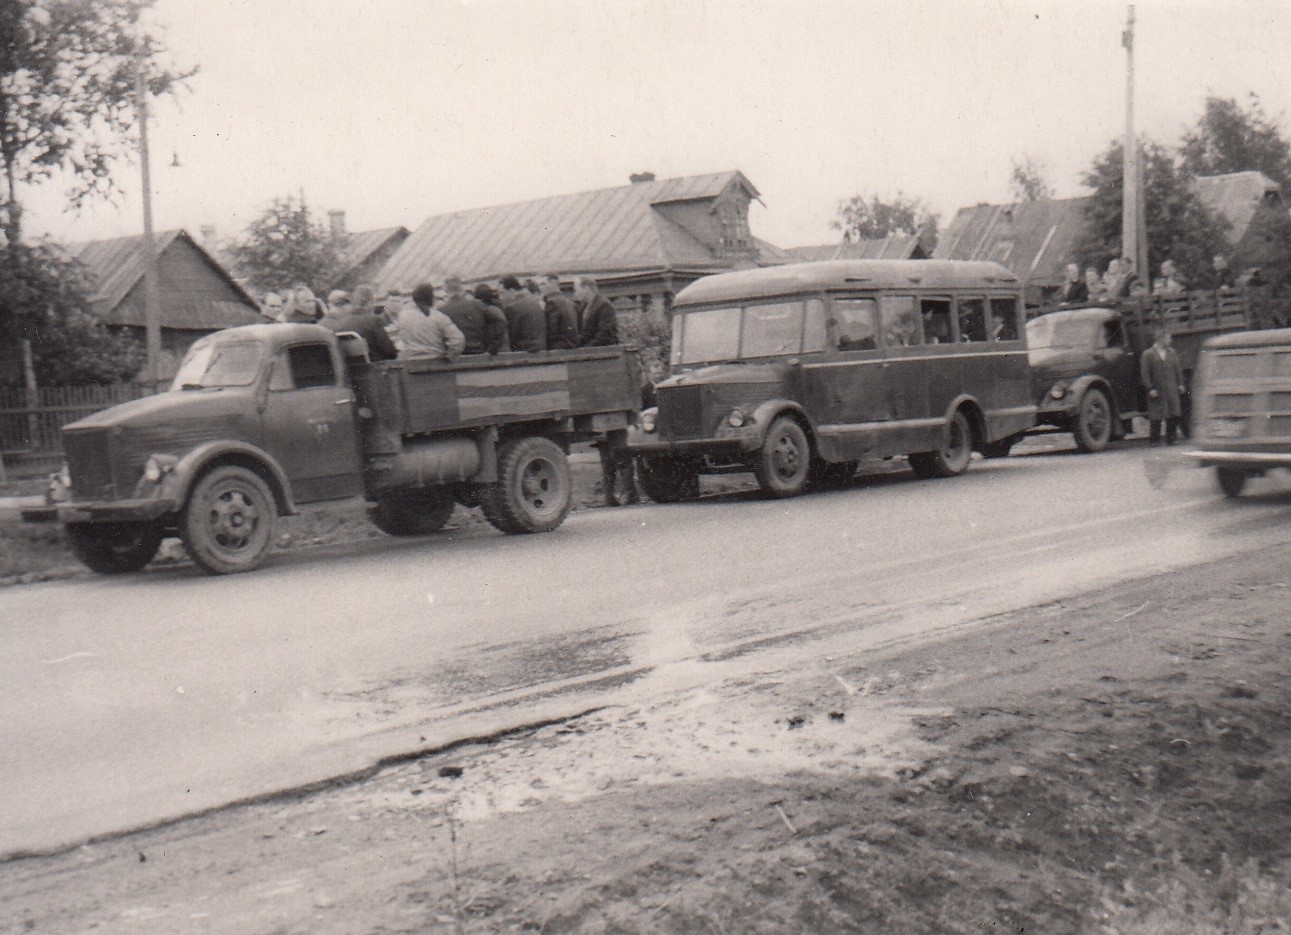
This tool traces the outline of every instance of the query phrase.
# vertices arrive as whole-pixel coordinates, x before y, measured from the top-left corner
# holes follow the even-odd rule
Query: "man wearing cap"
[[[579,346],[579,335],[576,322],[576,311],[572,302],[561,290],[556,275],[547,275],[540,284],[543,296],[548,349],[571,349]]]
[[[330,312],[319,323],[336,333],[353,332],[361,336],[367,344],[369,359],[373,361],[393,360],[397,357],[397,349],[383,325],[381,319],[370,310],[354,308],[348,295],[340,290],[333,290],[328,297]]]
[[[506,275],[500,281],[502,292],[502,307],[507,320],[511,345],[514,350],[525,351],[541,351],[547,349],[546,317],[542,306],[537,299],[522,286],[515,275]]]
[[[465,337],[464,355],[488,353],[495,354],[508,350],[508,333],[506,317],[501,310],[466,293],[462,280],[455,275],[446,279],[445,288],[448,297],[439,309],[459,328]]]
[[[435,307],[435,291],[433,285],[423,282],[412,291],[412,302],[399,312],[398,323],[398,332],[403,345],[401,356],[410,357],[428,357],[451,361],[461,354],[465,343],[465,338],[461,331],[451,320]]]

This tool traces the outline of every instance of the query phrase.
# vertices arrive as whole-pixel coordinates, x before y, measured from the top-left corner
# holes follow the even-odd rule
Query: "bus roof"
[[[1235,349],[1271,346],[1291,346],[1291,328],[1258,331],[1249,331],[1229,333],[1210,338],[1203,345],[1209,349]]]
[[[994,262],[939,260],[831,260],[791,264],[723,273],[702,278],[683,289],[676,297],[674,306],[692,305],[749,300],[815,292],[872,288],[960,289],[965,288],[1016,287],[1019,279],[1006,268]]]

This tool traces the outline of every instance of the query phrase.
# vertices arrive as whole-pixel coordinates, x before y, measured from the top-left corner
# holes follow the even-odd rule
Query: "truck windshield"
[[[1092,347],[1101,327],[1101,321],[1084,317],[1075,318],[1058,314],[1051,314],[1038,317],[1027,322],[1026,327],[1028,347],[1032,349]]]
[[[674,345],[680,336],[679,364],[692,364],[766,357],[787,353],[799,353],[801,349],[803,324],[803,306],[801,301],[734,308],[711,309],[679,315],[674,321]]]
[[[232,387],[247,386],[253,383],[257,376],[263,352],[262,344],[251,342],[205,344],[191,349],[181,365],[171,385],[172,391],[218,387]]]

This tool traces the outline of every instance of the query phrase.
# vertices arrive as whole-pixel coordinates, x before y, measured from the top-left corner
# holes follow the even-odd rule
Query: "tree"
[[[0,362],[0,384],[22,385],[21,341],[30,341],[37,381],[45,386],[116,382],[132,378],[143,364],[144,352],[138,341],[125,332],[113,332],[89,312],[87,296],[94,288],[84,267],[49,243],[0,245],[0,280],[5,283],[0,295],[0,340],[6,356]]]
[[[1258,270],[1257,282],[1263,286],[1252,291],[1257,320],[1265,327],[1285,327],[1291,319],[1289,308],[1291,297],[1291,218],[1284,203],[1267,201],[1258,207],[1232,259],[1232,269],[1253,271]]]
[[[1054,191],[1045,178],[1045,166],[1030,156],[1025,156],[1020,159],[1013,159],[1010,188],[1013,200],[1018,202],[1046,200],[1054,198]]]
[[[1185,132],[1180,149],[1183,168],[1195,175],[1212,175],[1251,170],[1258,170],[1280,185],[1285,194],[1291,181],[1291,144],[1283,135],[1279,123],[1265,114],[1258,95],[1252,93],[1245,109],[1233,98],[1208,97],[1201,117],[1195,127]]]
[[[141,22],[141,16],[156,0],[0,0],[0,161],[3,165],[5,184],[3,229],[9,244],[20,243],[22,214],[18,186],[45,181],[59,169],[72,179],[67,199],[76,206],[93,196],[110,197],[117,188],[112,170],[129,151],[136,120],[135,102],[137,69],[144,68],[147,92],[154,97],[172,94],[196,69],[181,71],[162,63],[166,52],[160,40]]]
[[[844,239],[855,242],[861,240],[882,238],[892,234],[905,233],[927,238],[929,251],[935,242],[938,217],[922,200],[899,191],[891,201],[885,201],[876,194],[868,197],[857,195],[839,202],[836,217],[831,226],[843,232]]]
[[[1191,186],[1193,175],[1177,165],[1169,150],[1149,140],[1144,143],[1141,167],[1146,208],[1145,222],[1150,270],[1137,272],[1145,281],[1164,259],[1174,259],[1186,281],[1199,281],[1209,269],[1213,255],[1228,251],[1222,236],[1229,223],[1206,209]],[[1073,246],[1073,254],[1079,263],[1102,270],[1111,259],[1121,256],[1123,169],[1121,141],[1114,141],[1082,177],[1082,183],[1094,191],[1086,210],[1085,223]]]
[[[230,249],[239,275],[245,276],[254,288],[263,291],[281,290],[302,282],[321,292],[337,280],[342,272],[342,246],[321,223],[316,221],[303,198],[277,198],[248,225],[243,235]]]

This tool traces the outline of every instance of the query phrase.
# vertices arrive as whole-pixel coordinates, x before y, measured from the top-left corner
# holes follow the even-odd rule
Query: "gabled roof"
[[[1258,207],[1268,195],[1280,193],[1279,185],[1260,172],[1252,170],[1220,175],[1198,177],[1193,181],[1194,190],[1206,208],[1229,221],[1230,227],[1224,234],[1230,243],[1235,244],[1242,239]]]
[[[89,297],[96,314],[111,324],[142,326],[142,321],[126,320],[117,309],[144,276],[146,261],[143,235],[66,244],[66,251],[86,267],[98,289]],[[257,303],[211,254],[184,230],[176,229],[157,233],[154,238],[159,258],[178,241],[189,244],[210,267],[213,274],[226,281],[245,306],[232,302],[163,302],[162,326],[182,329],[213,330],[246,324],[254,319]]]
[[[842,259],[911,259],[923,257],[918,235],[908,234],[892,234],[882,238],[853,241],[844,239],[832,244],[813,245],[787,248],[786,252],[790,254],[798,261],[808,261]]]
[[[521,274],[586,272],[608,276],[646,271],[689,271],[701,273],[731,268],[733,261],[717,257],[713,249],[651,206],[715,198],[732,186],[741,187],[750,199],[760,197],[753,185],[738,171],[638,182],[623,186],[433,216],[418,227],[379,273],[378,288],[406,293],[419,282],[457,275],[468,281],[486,279],[509,273]]]
[[[353,269],[361,265],[393,238],[406,238],[410,233],[407,228],[399,226],[346,234],[341,251],[342,267],[347,270]]]
[[[933,251],[933,259],[982,260],[1001,263],[1024,281],[1055,284],[1061,281],[1072,247],[1084,224],[1089,197],[1050,199],[1002,205],[980,204],[959,209]]]

